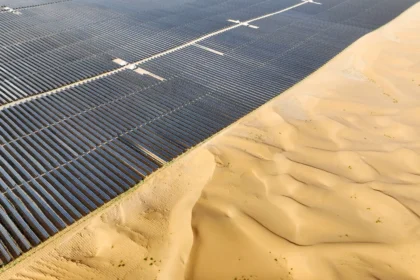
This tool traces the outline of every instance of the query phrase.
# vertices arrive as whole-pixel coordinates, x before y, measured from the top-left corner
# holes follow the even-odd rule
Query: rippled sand
[[[232,279],[320,279],[420,279],[420,3],[392,23],[361,39],[309,78],[154,175],[136,189],[45,245],[2,274],[1,279]]]

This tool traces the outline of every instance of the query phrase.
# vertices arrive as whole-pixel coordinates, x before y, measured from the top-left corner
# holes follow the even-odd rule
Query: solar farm
[[[418,0],[322,0],[317,1],[281,0],[163,0],[159,1],[65,0],[0,0],[0,266],[4,266],[31,249],[134,186],[161,167],[301,81],[358,39],[390,21],[414,4]]]

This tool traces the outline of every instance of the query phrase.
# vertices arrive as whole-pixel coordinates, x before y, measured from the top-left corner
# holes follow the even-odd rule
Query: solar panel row
[[[412,0],[400,0],[398,5],[392,0],[325,0],[323,5],[305,4],[297,8],[253,23],[258,29],[242,26],[225,32],[200,42],[205,48],[190,46],[143,63],[140,67],[164,78],[162,81],[129,69],[65,90],[0,110],[0,265],[5,264],[133,186],[160,167],[293,85],[317,69],[356,39],[390,20],[416,1]],[[39,79],[68,83],[67,75],[78,80],[77,71],[87,69],[82,64],[70,72],[69,62],[60,73],[53,64],[62,55],[80,51],[92,52],[87,43],[86,48],[67,47],[75,37],[80,44],[97,31],[86,32],[81,35],[77,31],[72,39],[60,46],[67,50],[46,64],[45,69],[54,68],[51,76],[39,75]],[[241,3],[250,8],[231,11],[230,18],[243,20],[268,11],[272,12],[294,4],[295,1],[247,1],[224,1],[225,6]],[[10,103],[12,87],[8,82],[22,72],[17,65],[0,68],[0,75],[11,75],[1,79],[0,97]],[[158,49],[181,44],[184,39],[177,40],[162,33],[161,37],[144,37],[150,45],[149,52],[154,53],[153,38],[162,38],[167,44],[155,43]],[[221,26],[209,24],[223,18],[201,21],[204,27],[197,25],[197,33],[184,34],[186,39]],[[218,10],[219,1],[199,1],[179,6]],[[116,30],[130,30],[131,22],[119,22],[119,13],[112,11],[108,13],[116,17]],[[132,43],[131,59],[138,59],[144,49],[139,36],[139,47]],[[37,42],[41,51],[33,56],[41,55],[50,47],[42,45],[48,36],[22,42]],[[26,65],[32,62],[32,43],[14,58],[30,57]],[[22,88],[31,84],[31,78],[20,76],[15,84]],[[99,29],[105,37],[114,32],[109,30],[112,19]],[[51,43],[56,46],[47,52],[56,52],[58,40],[55,36]],[[148,23],[146,30],[161,29],[160,22],[158,27]],[[45,82],[41,89],[53,88],[57,85]],[[155,15],[168,15],[166,10],[154,10]],[[103,56],[103,63],[109,63],[114,55]],[[34,74],[41,69],[34,65]],[[99,8],[105,16],[107,9]],[[100,48],[104,40],[94,48]],[[171,13],[176,15],[179,7]],[[206,3],[214,4],[212,9]]]

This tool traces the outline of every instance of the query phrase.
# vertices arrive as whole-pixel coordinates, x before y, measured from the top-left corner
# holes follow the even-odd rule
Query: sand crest
[[[131,192],[54,239],[4,272],[0,279],[192,279],[196,280],[219,279],[320,279],[420,279],[420,15],[420,3],[391,23],[361,39],[310,77],[156,174]]]

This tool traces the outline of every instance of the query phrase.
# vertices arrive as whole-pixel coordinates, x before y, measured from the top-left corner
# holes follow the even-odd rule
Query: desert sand
[[[391,23],[359,40],[310,77],[153,175],[134,189],[22,258],[2,273],[0,279],[127,279],[185,279],[194,280],[221,279],[299,279],[303,280],[350,279],[420,279],[420,3]]]

